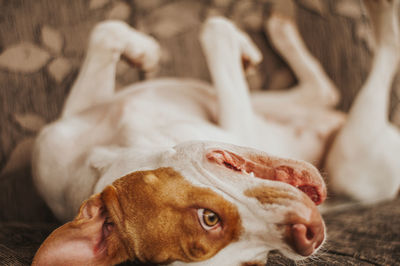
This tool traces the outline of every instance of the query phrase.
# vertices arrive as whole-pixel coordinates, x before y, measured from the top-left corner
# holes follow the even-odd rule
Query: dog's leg
[[[377,0],[379,1],[366,0],[365,2],[370,10],[376,41],[377,46],[375,50],[371,71],[366,81],[351,108],[349,116],[349,123],[354,124],[356,128],[363,127],[369,127],[377,129],[381,128],[389,123],[388,116],[391,86],[399,64],[400,58],[400,46],[399,8],[399,0],[393,0],[389,1],[385,0]]]
[[[91,35],[87,54],[80,71],[78,77],[73,86],[65,104],[62,115],[65,117],[83,110],[89,107],[105,101],[111,97],[114,93],[116,65],[122,54],[134,64],[139,66],[145,71],[149,71],[156,67],[159,57],[159,45],[153,38],[137,31],[126,24],[122,22],[114,21],[106,21],[96,26]]]
[[[308,107],[312,106],[331,107],[335,106],[339,100],[339,93],[335,86],[326,74],[318,61],[308,50],[302,38],[294,21],[290,18],[278,13],[273,13],[266,22],[265,28],[272,43],[277,52],[283,57],[292,69],[298,80],[299,84],[295,87],[285,91],[271,91],[255,93],[251,96],[256,109],[264,113],[273,112],[276,106],[295,105],[305,105]]]
[[[254,116],[250,99],[248,87],[244,74],[243,63],[256,64],[260,62],[262,58],[261,54],[249,38],[228,20],[220,17],[208,19],[205,24],[200,38],[214,84],[217,90],[219,113],[219,117],[218,121],[221,127],[241,138],[250,140],[254,133]]]
[[[370,74],[352,106],[346,123],[335,140],[327,159],[327,169],[330,176],[330,183],[333,189],[340,193],[344,193],[364,202],[372,202],[395,197],[400,187],[400,132],[390,124],[388,118],[388,110],[391,85],[400,61],[400,51],[399,6],[400,0],[387,1],[381,0],[379,1],[364,1],[370,9],[371,18],[375,29],[377,46],[375,52]]]

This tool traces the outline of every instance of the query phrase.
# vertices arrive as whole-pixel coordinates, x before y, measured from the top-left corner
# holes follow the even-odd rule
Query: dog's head
[[[133,172],[118,179],[100,193],[93,196],[82,204],[78,216],[72,221],[55,230],[42,245],[35,257],[34,264],[65,264],[106,265],[118,263],[128,259],[137,259],[144,262],[163,263],[182,262],[209,265],[244,265],[248,263],[265,263],[268,252],[277,249],[290,258],[300,259],[314,254],[325,239],[325,226],[316,206],[326,199],[326,190],[325,185],[318,171],[311,165],[305,162],[278,158],[256,150],[227,144],[204,142],[191,142],[178,145],[172,150],[162,153],[159,158],[160,169]]]

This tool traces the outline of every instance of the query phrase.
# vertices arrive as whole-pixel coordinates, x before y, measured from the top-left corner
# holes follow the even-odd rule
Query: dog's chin
[[[284,256],[294,261],[303,261],[308,259],[311,257],[315,256],[324,244],[324,241],[320,246],[319,248],[318,248],[309,255],[308,256],[304,256],[299,254],[288,247],[278,250],[278,252],[282,254]]]

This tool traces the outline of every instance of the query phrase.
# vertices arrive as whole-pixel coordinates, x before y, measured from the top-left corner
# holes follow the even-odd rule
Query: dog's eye
[[[201,226],[206,230],[213,230],[218,228],[220,224],[220,219],[218,215],[212,211],[208,209],[198,209],[198,216]]]

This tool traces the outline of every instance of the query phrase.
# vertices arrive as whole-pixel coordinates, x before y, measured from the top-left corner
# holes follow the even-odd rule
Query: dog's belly
[[[217,141],[253,147],[275,155],[309,161],[314,164],[318,165],[329,137],[338,128],[337,121],[321,129],[310,124],[299,125],[296,120],[282,122],[257,115],[254,136],[252,140],[241,139],[218,126],[216,120],[216,98],[209,86],[202,82],[188,81],[177,79],[164,79],[141,83],[132,86],[114,96],[109,102],[93,107],[70,118],[60,120],[50,125],[55,133],[47,133],[50,139],[60,137],[59,131],[68,132],[65,143],[57,141],[58,151],[71,151],[71,143],[77,143],[73,153],[62,154],[56,153],[54,157],[61,156],[60,161],[73,161],[89,154],[92,149],[97,147],[113,146],[152,149],[167,148],[185,141],[196,140],[202,140]],[[58,130],[63,128],[68,130]]]
[[[146,82],[149,87],[133,96],[125,98],[122,102],[116,105],[123,106],[123,115],[120,116],[122,136],[117,139],[124,139],[124,146],[149,148],[170,147],[185,141],[200,140],[219,141],[256,148],[278,156],[306,160],[318,166],[324,153],[329,136],[339,126],[341,119],[333,114],[322,115],[317,119],[318,126],[312,123],[313,119],[298,121],[301,119],[293,119],[289,121],[282,121],[266,118],[256,114],[254,138],[250,139],[242,139],[232,133],[221,128],[217,123],[216,115],[217,103],[215,95],[204,88],[189,86],[184,82],[175,79],[176,84],[183,84],[185,87],[175,86],[165,86],[156,82],[154,87],[151,87],[152,82]]]
[[[112,120],[118,120],[119,139],[125,142],[118,144],[130,147],[145,147],[149,148],[170,147],[185,141],[198,140],[206,140],[226,142],[236,144],[245,144],[232,134],[220,128],[215,121],[215,98],[207,94],[202,88],[189,86],[184,88],[178,87],[159,87],[155,86],[142,90],[134,95],[118,100],[113,104],[121,108],[120,114]]]

